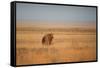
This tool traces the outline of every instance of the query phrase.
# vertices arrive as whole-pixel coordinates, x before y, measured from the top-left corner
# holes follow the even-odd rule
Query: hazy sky
[[[17,17],[17,21],[51,21],[49,22],[54,21],[65,21],[63,22],[70,21],[96,21],[96,8],[94,7],[81,7],[69,6],[65,6],[51,5],[47,5],[33,4],[19,3],[17,3],[17,13],[16,11],[17,15],[16,13]]]

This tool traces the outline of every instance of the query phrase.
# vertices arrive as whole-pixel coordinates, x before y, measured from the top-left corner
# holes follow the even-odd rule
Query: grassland
[[[17,65],[35,64],[40,64],[51,63],[68,62],[72,62],[87,61],[91,61],[96,60],[96,29],[92,28],[61,28],[63,29],[59,28],[46,29],[44,28],[38,28],[30,27],[32,28],[26,27],[17,27],[16,42],[17,42],[16,45],[16,61]],[[46,34],[48,33],[53,33],[54,37],[53,41],[51,45],[47,46],[42,45],[41,40],[42,42],[42,37]]]

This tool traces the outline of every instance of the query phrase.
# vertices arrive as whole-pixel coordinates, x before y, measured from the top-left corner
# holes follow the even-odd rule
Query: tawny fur
[[[42,44],[45,45],[51,45],[53,38],[53,34],[51,33],[49,34],[47,34],[43,36],[42,40]]]

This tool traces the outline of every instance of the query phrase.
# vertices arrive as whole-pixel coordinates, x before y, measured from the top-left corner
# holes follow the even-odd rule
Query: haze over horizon
[[[42,22],[44,23],[40,22],[33,22],[35,23],[31,22],[25,22],[27,23],[23,22],[19,23],[21,22],[17,22],[17,27],[28,27],[29,29],[29,27],[33,28],[31,27],[36,28],[96,28],[96,24],[93,22],[91,22],[91,24],[87,22],[86,24],[85,24],[81,22],[77,22],[76,25],[74,21],[74,24],[70,24],[63,22],[56,22],[52,23]],[[71,21],[70,23],[72,23]]]

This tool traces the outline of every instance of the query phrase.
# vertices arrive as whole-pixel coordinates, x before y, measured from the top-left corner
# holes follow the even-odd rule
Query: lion
[[[42,44],[45,45],[51,45],[53,38],[54,38],[52,33],[50,33],[45,35],[44,35],[42,39]]]

